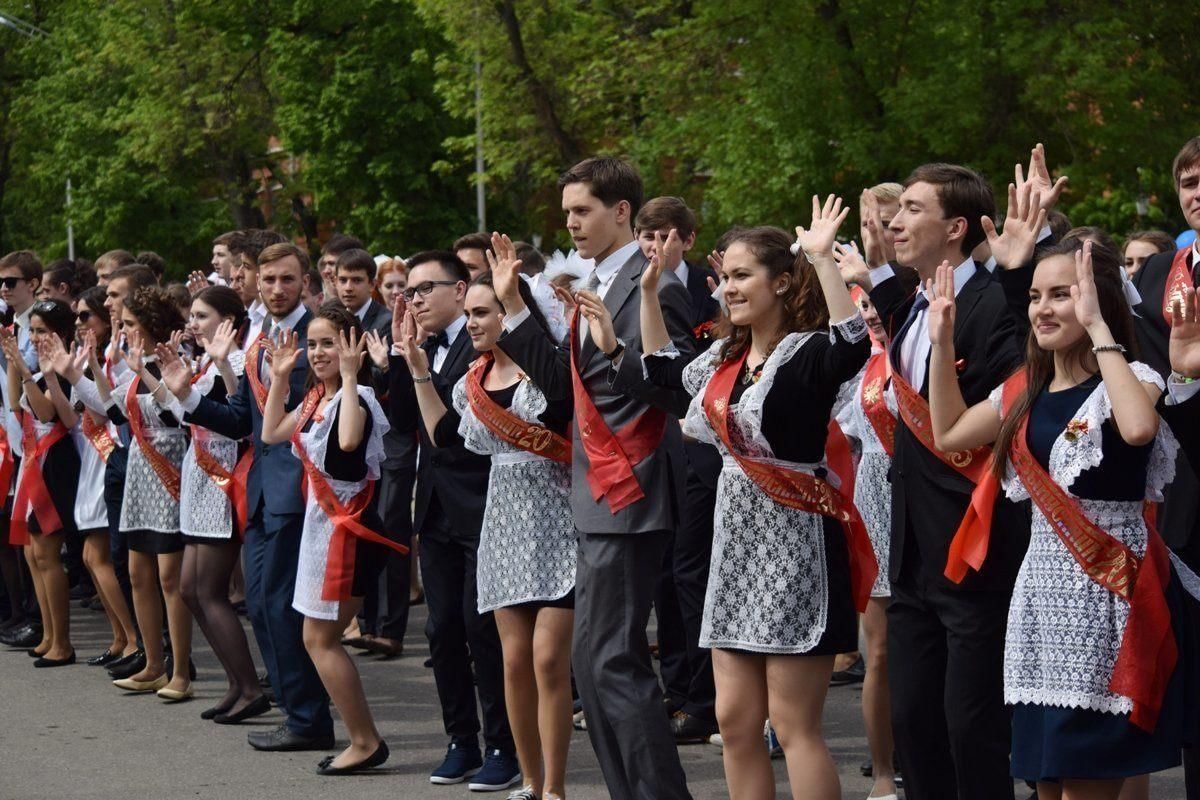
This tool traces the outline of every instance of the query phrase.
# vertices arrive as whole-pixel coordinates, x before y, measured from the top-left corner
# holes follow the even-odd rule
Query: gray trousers
[[[585,711],[588,735],[595,751],[611,797],[615,800],[691,800],[662,700],[662,694],[652,666],[646,630],[656,582],[668,541],[668,531],[638,534],[579,534],[573,650],[573,666],[577,688]]]

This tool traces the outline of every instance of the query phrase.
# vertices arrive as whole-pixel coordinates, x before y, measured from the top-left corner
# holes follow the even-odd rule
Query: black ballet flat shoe
[[[239,711],[231,714],[227,712],[218,713],[212,718],[215,723],[224,725],[237,724],[269,712],[271,708],[271,702],[264,696],[260,696]]]
[[[31,648],[26,651],[27,656],[36,659],[43,657],[44,653],[38,653],[35,648]]]
[[[324,776],[338,776],[352,774],[376,767],[386,762],[390,754],[387,744],[382,739],[375,752],[359,763],[344,767],[333,767],[332,763],[336,757],[328,756],[320,761],[315,773]]]
[[[110,676],[114,679],[121,679],[128,678],[142,671],[146,665],[146,658],[144,650],[139,650],[130,656],[120,659],[109,664],[106,668]]]
[[[232,707],[232,704],[224,706],[214,706],[200,713],[200,718],[203,720],[213,720],[216,716],[224,714]]]
[[[73,650],[70,655],[64,659],[51,659],[44,656],[38,658],[33,665],[36,668],[48,668],[72,665],[76,663],[76,655]]]
[[[119,653],[113,653],[110,649],[106,649],[103,653],[98,656],[88,659],[85,663],[90,666],[105,666],[115,661],[120,658]]]

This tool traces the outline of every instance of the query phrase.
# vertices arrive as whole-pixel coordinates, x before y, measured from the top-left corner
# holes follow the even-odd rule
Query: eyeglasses
[[[449,280],[441,280],[439,281],[427,281],[415,287],[406,289],[402,293],[406,301],[411,301],[417,295],[424,297],[429,295],[436,286],[453,286],[459,283],[459,281]]]
[[[26,279],[22,277],[7,277],[3,278],[0,278],[0,286],[7,289],[13,289],[17,287],[19,283],[24,282]]]
[[[79,323],[87,324],[92,316],[92,312],[89,310],[84,310],[77,313],[77,319]]]

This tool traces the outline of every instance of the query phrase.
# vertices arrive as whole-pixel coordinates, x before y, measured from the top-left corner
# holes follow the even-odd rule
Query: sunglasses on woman
[[[92,316],[92,312],[88,310],[78,311],[76,316],[79,323],[87,324]]]

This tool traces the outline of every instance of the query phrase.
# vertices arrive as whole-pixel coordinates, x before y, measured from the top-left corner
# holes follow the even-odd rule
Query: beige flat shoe
[[[194,688],[190,685],[182,691],[165,688],[160,688],[156,693],[158,697],[168,703],[175,703],[185,701],[191,699],[194,695]]]
[[[147,693],[154,692],[166,686],[168,682],[168,677],[164,674],[157,678],[149,681],[141,681],[130,678],[118,679],[113,681],[113,684],[119,688],[134,693]]]

